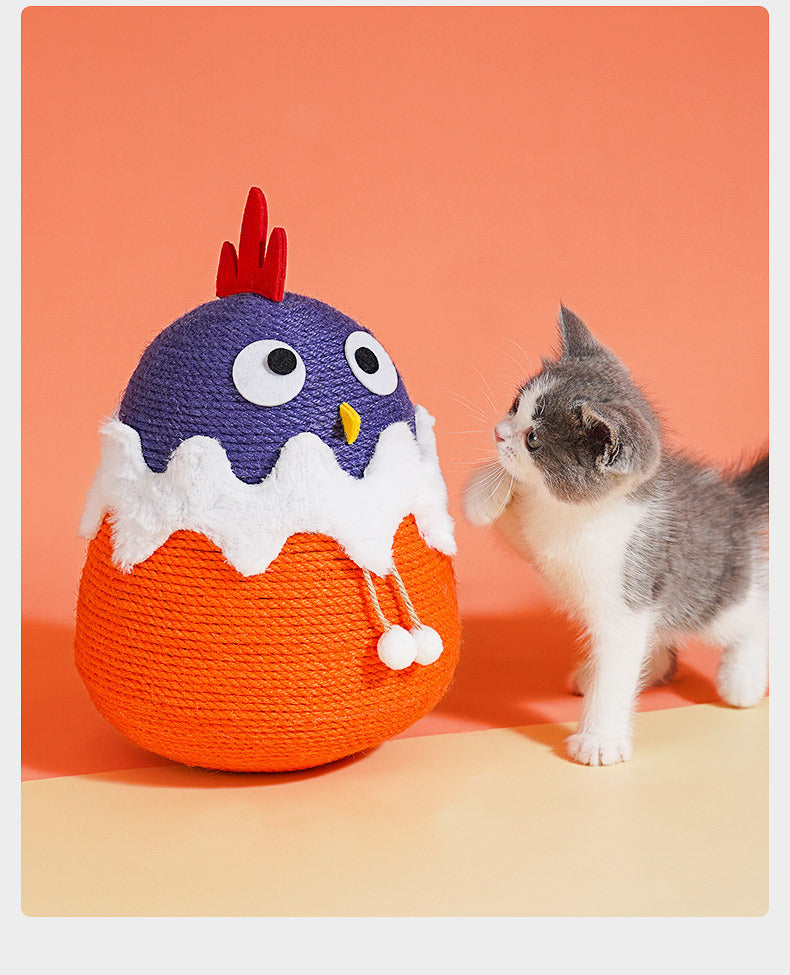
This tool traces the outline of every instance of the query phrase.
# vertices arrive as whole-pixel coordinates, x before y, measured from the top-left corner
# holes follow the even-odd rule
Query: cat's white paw
[[[484,527],[491,525],[503,512],[510,498],[512,479],[499,465],[490,464],[474,472],[466,486],[463,499],[464,513],[467,520],[475,526]]]
[[[566,745],[569,756],[577,763],[594,766],[615,764],[629,760],[632,753],[632,742],[629,736],[607,735],[585,732],[573,734],[566,741]]]
[[[717,689],[722,700],[733,707],[744,708],[755,706],[763,698],[767,687],[767,676],[765,668],[729,666],[725,663],[719,667],[717,675]]]

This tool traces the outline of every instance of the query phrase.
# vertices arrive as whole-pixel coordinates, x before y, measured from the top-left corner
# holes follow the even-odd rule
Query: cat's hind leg
[[[663,686],[673,681],[677,671],[677,651],[674,643],[658,639],[644,660],[642,676],[642,687]]]
[[[716,680],[718,692],[724,701],[734,707],[750,707],[756,705],[766,693],[768,678],[768,609],[767,594],[753,588],[744,601],[722,612],[709,628],[709,636],[724,648],[718,670]]]
[[[588,665],[585,663],[576,668],[569,676],[566,683],[567,690],[572,694],[576,696],[582,696],[586,693],[590,678],[589,669]]]

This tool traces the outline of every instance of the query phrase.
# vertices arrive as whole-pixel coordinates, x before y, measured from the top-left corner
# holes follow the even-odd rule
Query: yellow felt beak
[[[339,406],[339,412],[345,436],[348,444],[353,444],[357,438],[361,428],[361,416],[348,403],[344,402]]]

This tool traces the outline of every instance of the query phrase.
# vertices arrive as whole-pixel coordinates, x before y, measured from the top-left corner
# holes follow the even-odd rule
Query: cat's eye
[[[527,448],[531,451],[537,450],[541,445],[540,439],[534,428],[535,427],[530,427],[525,434],[525,440]]]
[[[382,397],[394,392],[398,384],[398,374],[389,356],[379,342],[367,332],[357,331],[347,337],[344,347],[344,353],[349,366],[357,379],[370,391]]]
[[[306,374],[304,363],[298,353],[286,343],[276,340],[260,340],[247,345],[235,358],[232,372],[233,382],[240,394],[249,402],[262,406],[278,406],[290,401],[299,393],[304,385]]]

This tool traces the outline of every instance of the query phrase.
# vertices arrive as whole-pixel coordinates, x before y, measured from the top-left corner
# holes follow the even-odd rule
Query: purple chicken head
[[[286,242],[284,230],[275,228],[266,244],[266,204],[262,193],[251,189],[242,225],[238,257],[232,243],[223,244],[217,281],[218,299],[195,308],[161,332],[144,353],[128,384],[120,406],[119,419],[139,432],[145,461],[153,471],[164,472],[174,450],[186,439],[198,435],[214,438],[223,446],[237,478],[254,484],[270,474],[286,441],[301,432],[312,432],[333,449],[340,467],[354,477],[361,477],[375,449],[380,433],[393,422],[406,421],[414,431],[414,407],[393,362],[371,333],[337,310],[315,299],[284,291]]]

